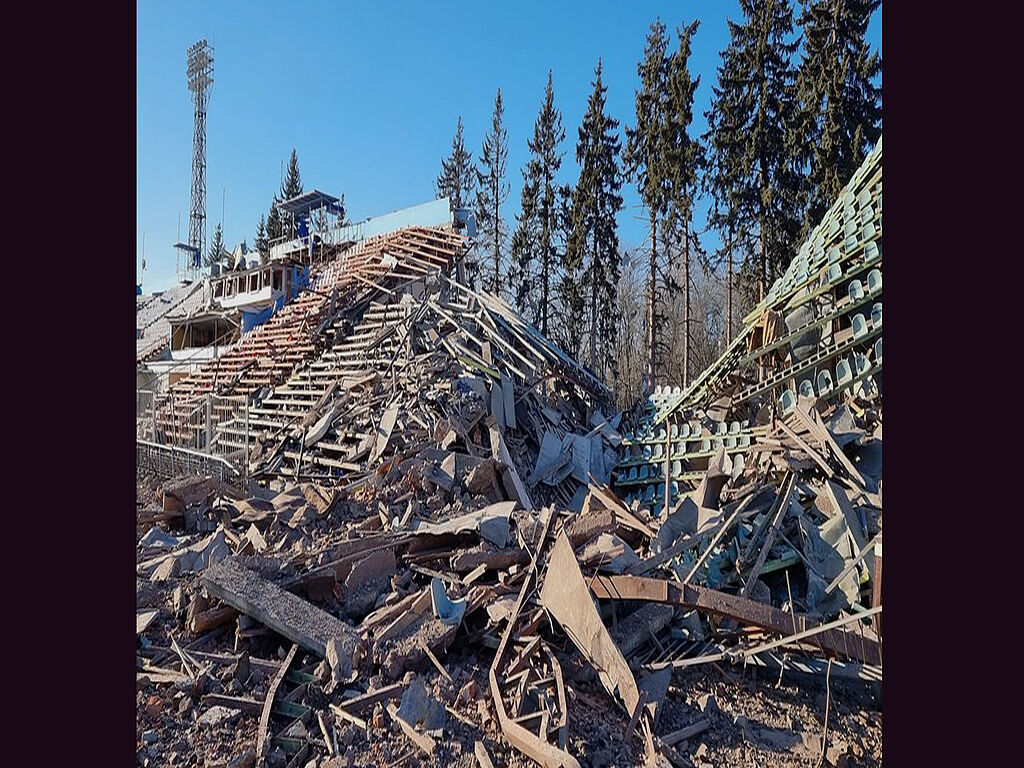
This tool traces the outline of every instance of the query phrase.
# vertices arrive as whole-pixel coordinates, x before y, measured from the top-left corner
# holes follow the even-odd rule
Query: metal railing
[[[217,467],[225,466],[244,483],[248,481],[248,459],[252,445],[249,423],[249,402],[246,396],[227,396],[211,394],[187,399],[173,392],[161,394],[146,390],[137,390],[137,425],[136,438],[139,451],[146,446],[145,465],[159,474],[181,472],[200,466],[215,469],[215,474],[225,471]],[[143,466],[142,454],[137,454],[138,466]]]
[[[147,470],[159,476],[168,478],[183,475],[197,475],[216,478],[230,485],[240,488],[244,487],[245,481],[233,465],[223,458],[185,448],[162,445],[137,438],[137,468]]]

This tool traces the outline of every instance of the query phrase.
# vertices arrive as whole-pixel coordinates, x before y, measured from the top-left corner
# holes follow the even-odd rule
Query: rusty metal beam
[[[784,636],[793,633],[794,623],[798,631],[814,628],[821,623],[809,618],[784,612],[777,608],[716,590],[659,579],[624,575],[618,576],[597,575],[590,584],[592,593],[599,599],[620,600],[643,600],[672,604],[753,625]],[[881,655],[878,642],[852,630],[834,629],[807,638],[806,642],[827,651],[856,659],[867,664],[881,664]]]

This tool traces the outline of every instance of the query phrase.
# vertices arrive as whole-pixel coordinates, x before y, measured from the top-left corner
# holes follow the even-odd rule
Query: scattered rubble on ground
[[[472,291],[440,270],[401,276],[391,263],[346,310],[318,305],[319,341],[310,361],[289,361],[287,381],[254,378],[250,388],[266,387],[247,425],[257,442],[246,487],[201,477],[139,478],[137,573],[137,724],[139,765],[273,766],[529,766],[879,765],[881,761],[881,392],[863,361],[833,388],[776,398],[767,369],[751,384],[726,361],[683,393],[661,396],[640,414],[613,414],[605,386],[493,297]],[[688,424],[733,419],[745,409],[756,412],[747,426],[696,439],[703,463],[679,468],[677,488],[662,475],[655,493],[632,489],[628,448],[680,436],[674,412]],[[640,454],[645,482],[658,462],[671,468],[670,455]],[[828,341],[843,353],[861,330]],[[804,369],[787,361],[792,383]]]

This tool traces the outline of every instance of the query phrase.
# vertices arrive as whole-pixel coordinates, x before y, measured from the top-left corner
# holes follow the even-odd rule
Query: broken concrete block
[[[197,721],[198,726],[218,727],[232,725],[241,717],[242,712],[238,709],[234,709],[219,705],[215,705],[202,714]]]
[[[652,634],[656,634],[664,629],[672,621],[675,611],[673,606],[656,603],[646,603],[638,609],[620,619],[615,627],[610,630],[611,637],[624,656],[628,657],[644,644],[649,641]]]
[[[613,573],[622,573],[640,563],[640,558],[629,545],[618,536],[610,533],[601,533],[584,547],[579,558],[581,564],[589,566],[595,565],[601,570]]]
[[[350,616],[360,618],[373,609],[379,595],[390,588],[391,577],[397,568],[394,553],[391,549],[384,549],[371,554],[354,565],[345,580],[345,599],[344,610]]]
[[[402,696],[401,702],[396,715],[412,727],[422,723],[424,731],[440,735],[447,720],[445,706],[428,694],[423,677],[415,677],[406,688]]]

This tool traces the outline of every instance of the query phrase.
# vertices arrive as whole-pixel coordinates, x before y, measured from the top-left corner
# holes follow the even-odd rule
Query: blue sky
[[[243,237],[251,245],[257,221],[280,184],[281,165],[295,147],[304,186],[344,195],[352,221],[432,199],[441,156],[448,154],[458,115],[462,114],[467,144],[477,158],[490,122],[496,88],[501,86],[509,139],[508,176],[512,189],[502,212],[511,227],[518,205],[527,148],[550,67],[566,133],[561,181],[576,181],[575,143],[598,57],[603,59],[608,112],[623,123],[632,123],[637,70],[650,22],[659,14],[671,31],[685,20],[702,20],[693,44],[690,70],[702,77],[696,96],[694,130],[701,133],[721,50],[728,44],[727,18],[740,19],[738,2],[477,2],[157,2],[146,0],[137,5],[137,280],[140,272],[145,232],[144,291],[161,290],[174,283],[179,214],[182,240],[187,238],[193,119],[185,75],[185,49],[203,35],[215,45],[214,77],[207,130],[207,212],[210,234],[221,217],[223,195],[225,240],[232,249]],[[642,242],[646,231],[634,186],[626,185],[618,232],[623,246],[630,249]],[[881,51],[881,9],[868,28],[872,44]],[[696,224],[703,226],[705,206],[700,206]]]

